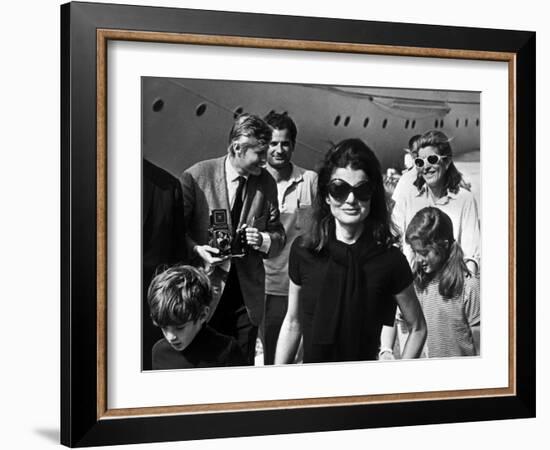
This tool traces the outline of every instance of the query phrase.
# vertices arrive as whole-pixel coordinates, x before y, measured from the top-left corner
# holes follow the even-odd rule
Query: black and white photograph
[[[141,367],[143,371],[220,367],[379,361],[375,364],[411,359],[481,357],[481,277],[480,91],[402,88],[398,86],[354,86],[141,76],[142,209]]]

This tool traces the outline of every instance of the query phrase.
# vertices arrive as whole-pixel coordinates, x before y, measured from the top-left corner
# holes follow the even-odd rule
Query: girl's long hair
[[[363,170],[373,188],[373,193],[370,205],[370,211],[367,219],[373,226],[374,239],[382,245],[390,247],[395,241],[395,236],[393,232],[385,192],[380,164],[374,152],[360,139],[346,139],[333,146],[328,152],[318,173],[318,184],[317,195],[314,201],[311,228],[302,238],[304,247],[318,253],[322,252],[325,248],[331,235],[335,230],[334,218],[326,201],[328,195],[328,187],[332,174],[336,169],[349,167],[355,170]]]
[[[451,140],[443,132],[436,130],[430,130],[419,137],[415,143],[414,148],[416,154],[421,148],[430,147],[435,147],[440,156],[445,156],[452,158],[453,153],[450,143]],[[462,174],[456,167],[452,159],[445,173],[445,191],[457,194],[460,187],[470,190],[470,185],[463,180]],[[424,179],[419,172],[417,178],[414,183],[419,192],[425,183]]]
[[[464,254],[459,244],[454,240],[452,222],[448,215],[439,209],[432,207],[426,207],[417,212],[409,224],[406,231],[406,241],[409,245],[418,240],[422,247],[435,248],[444,256],[445,261],[438,272],[440,276],[439,293],[444,298],[452,298],[462,293],[464,285],[464,277],[470,273],[464,261]],[[436,274],[426,274],[415,260],[413,267],[415,275],[415,284],[420,291],[424,290]]]

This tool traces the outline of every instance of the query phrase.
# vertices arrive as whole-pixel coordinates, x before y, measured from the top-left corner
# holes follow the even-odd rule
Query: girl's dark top
[[[332,237],[326,248],[320,254],[303,246],[303,237],[297,238],[292,245],[289,258],[289,278],[300,287],[299,308],[299,319],[302,326],[304,349],[304,363],[369,360],[377,359],[382,324],[393,326],[396,308],[395,294],[402,291],[412,283],[413,278],[408,262],[399,249],[376,244],[367,228],[357,242],[351,245],[346,245]]]
[[[237,366],[241,366],[245,365],[245,361],[241,351],[235,339],[217,332],[206,324],[201,329],[190,344],[182,351],[177,351],[164,339],[159,340],[154,346],[152,352],[152,362],[153,370],[183,369],[190,368]]]

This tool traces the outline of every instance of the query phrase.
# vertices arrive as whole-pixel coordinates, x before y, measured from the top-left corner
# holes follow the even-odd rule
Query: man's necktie
[[[233,229],[233,233],[237,229],[242,209],[243,205],[243,190],[246,183],[246,179],[240,175],[238,178],[238,186],[236,192],[235,197],[231,211],[231,216]]]

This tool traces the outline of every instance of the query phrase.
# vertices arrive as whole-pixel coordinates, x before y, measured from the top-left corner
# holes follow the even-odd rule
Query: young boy
[[[210,304],[212,297],[212,290],[207,276],[196,268],[185,265],[178,265],[169,268],[153,278],[148,291],[148,300],[151,318],[154,324],[162,330],[164,338],[157,341],[152,350],[152,370],[245,365],[244,359],[236,341],[232,338],[218,333],[205,323],[210,314]]]

